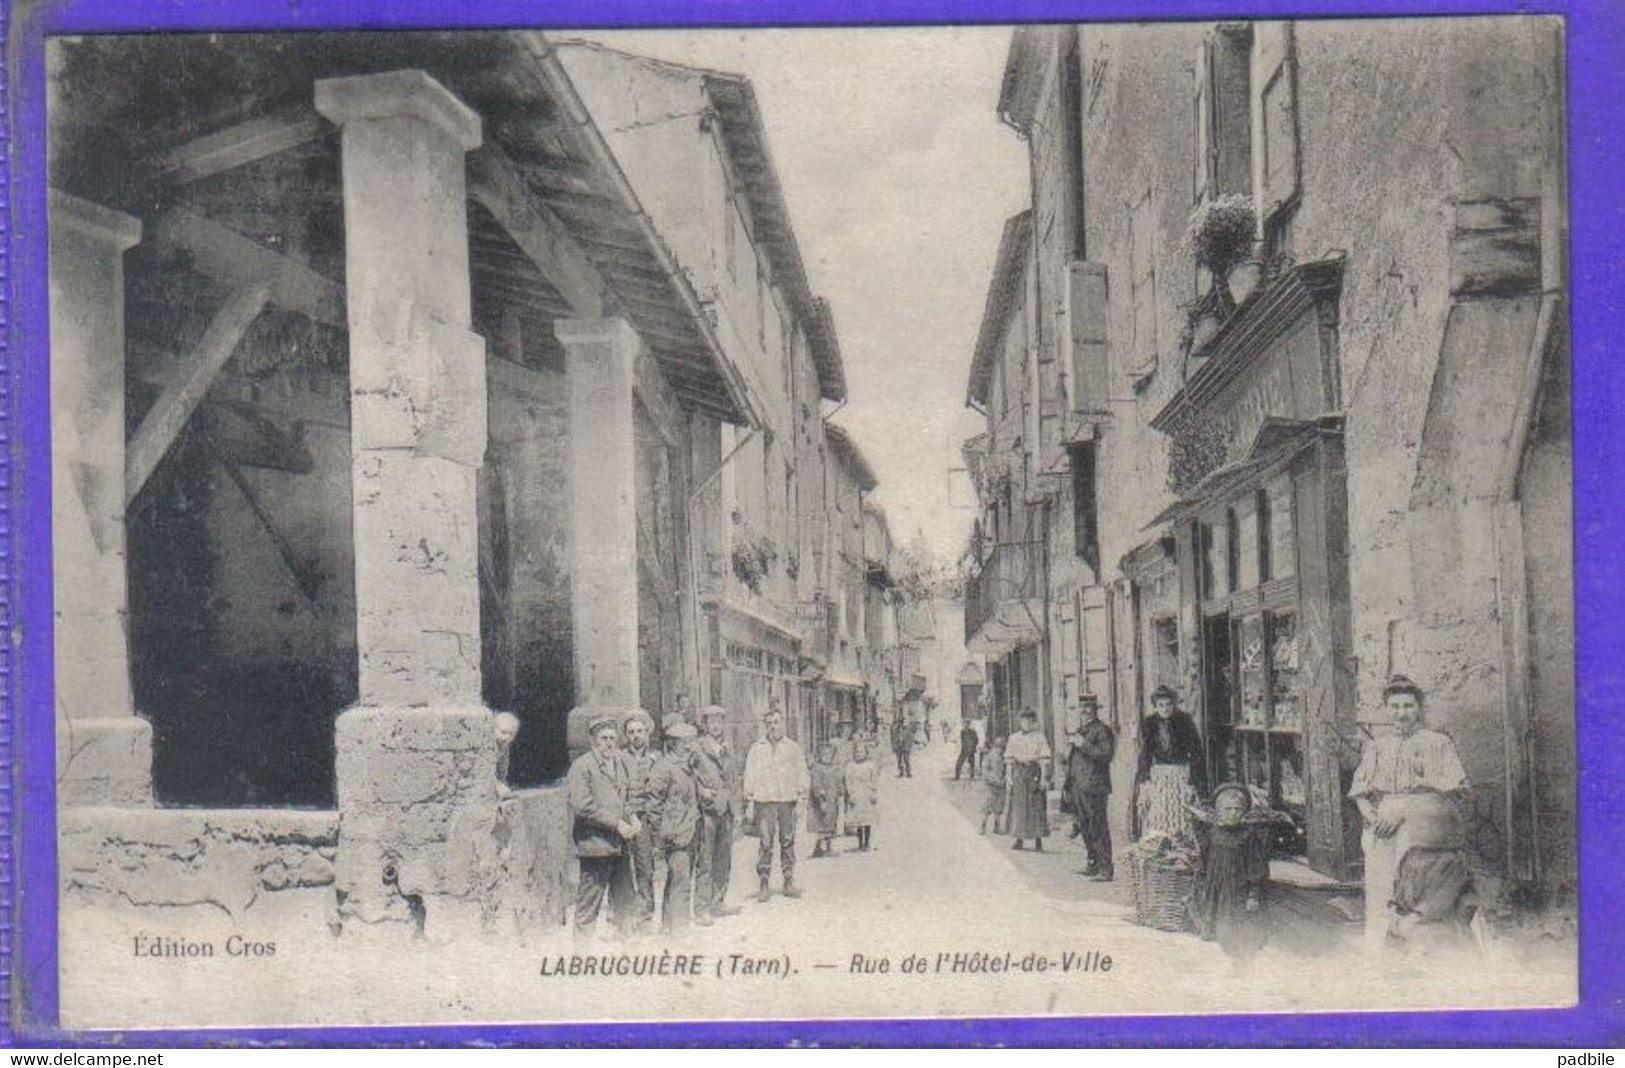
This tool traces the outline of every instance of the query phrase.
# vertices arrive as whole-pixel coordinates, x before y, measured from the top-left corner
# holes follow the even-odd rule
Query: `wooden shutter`
[[[1216,194],[1217,147],[1215,141],[1213,39],[1206,37],[1198,44],[1194,69],[1193,102],[1194,145],[1193,160],[1193,203],[1201,204]]]
[[[1296,105],[1296,76],[1291,22],[1259,24],[1255,29],[1253,56],[1253,125],[1257,150],[1254,155],[1254,186],[1258,196],[1260,220],[1264,221],[1297,195],[1299,182],[1298,135]]]

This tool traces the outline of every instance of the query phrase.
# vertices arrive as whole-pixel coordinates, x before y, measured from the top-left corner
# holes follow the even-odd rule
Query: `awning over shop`
[[[1210,472],[1200,483],[1154,517],[1146,526],[1147,531],[1187,519],[1214,501],[1224,499],[1251,482],[1265,478],[1287,464],[1297,455],[1325,435],[1342,435],[1343,417],[1339,414],[1325,414],[1309,420],[1300,420],[1272,417],[1263,420],[1250,446],[1241,457]]]

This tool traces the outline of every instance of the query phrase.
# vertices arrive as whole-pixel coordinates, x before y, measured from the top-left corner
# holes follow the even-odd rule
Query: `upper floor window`
[[[1248,24],[1223,24],[1200,42],[1194,67],[1193,104],[1194,118],[1193,201],[1199,204],[1223,194],[1251,192],[1253,184],[1251,152],[1252,126],[1250,96],[1252,32]]]
[[[1096,472],[1096,447],[1093,441],[1079,444],[1068,449],[1072,482],[1074,518],[1074,536],[1076,552],[1098,575],[1100,569],[1100,556]]]
[[[1261,226],[1269,254],[1284,253],[1290,212],[1299,192],[1300,169],[1296,90],[1296,67],[1293,28],[1290,22],[1258,23],[1254,32],[1252,62],[1252,126],[1257,143],[1253,156],[1253,172]]]

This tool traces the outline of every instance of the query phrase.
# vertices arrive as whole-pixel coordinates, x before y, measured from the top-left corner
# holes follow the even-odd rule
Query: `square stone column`
[[[139,220],[55,190],[50,193],[49,250],[55,691],[59,804],[150,805],[152,727],[135,714],[129,666],[125,509],[124,296],[123,253],[141,239]]]
[[[555,323],[555,333],[565,347],[569,397],[572,570],[572,603],[577,705],[583,707],[611,706],[623,710],[639,706],[638,581],[636,474],[635,373],[643,342],[625,319],[611,318],[599,320],[562,320]]]
[[[495,814],[497,749],[489,711],[482,707],[476,480],[487,445],[484,341],[471,330],[464,156],[481,142],[480,118],[424,72],[407,70],[317,82],[317,111],[341,127],[350,367],[359,706],[341,714],[336,729],[340,832],[338,882],[346,928],[398,920],[429,930],[476,912],[479,877],[448,847],[454,823],[476,836],[481,813]]]

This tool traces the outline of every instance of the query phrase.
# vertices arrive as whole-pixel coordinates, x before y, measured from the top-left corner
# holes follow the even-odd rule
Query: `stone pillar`
[[[477,874],[453,859],[452,823],[468,832],[470,813],[495,812],[497,747],[489,713],[481,704],[476,481],[487,443],[484,342],[471,331],[464,155],[481,142],[480,119],[431,77],[417,70],[318,81],[316,110],[341,127],[349,332],[359,705],[340,715],[337,725],[337,779],[341,826],[337,878],[346,924],[409,921],[424,929],[475,908]]]
[[[572,598],[577,703],[581,706],[611,706],[624,710],[639,704],[638,577],[634,378],[642,340],[623,319],[559,321],[554,330],[565,347],[570,409],[570,463],[573,549]]]
[[[125,513],[124,296],[123,252],[139,242],[142,225],[134,218],[53,190],[50,199],[50,285],[54,635],[58,796],[60,804],[150,805],[152,728],[135,714],[129,667]]]

